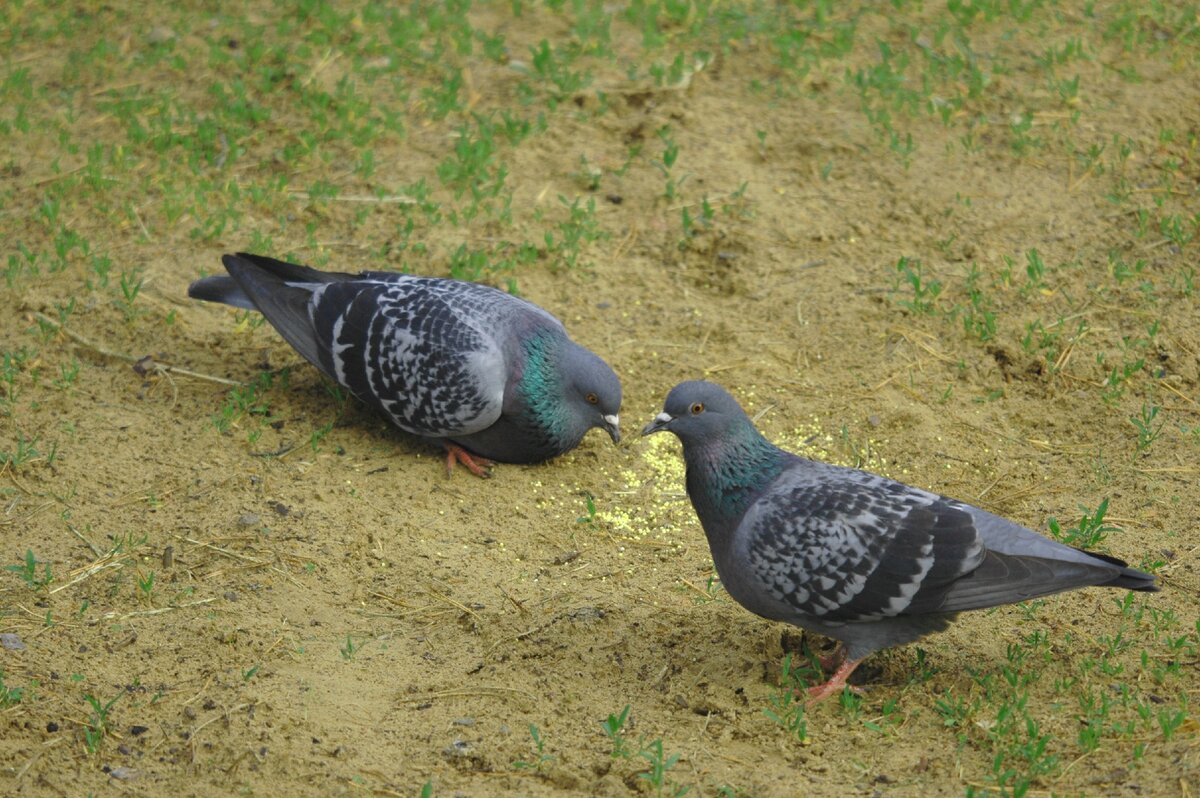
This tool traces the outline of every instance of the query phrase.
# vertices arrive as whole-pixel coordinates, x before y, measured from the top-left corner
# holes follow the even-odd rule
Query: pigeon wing
[[[946,585],[977,568],[987,555],[970,514],[942,497],[861,472],[806,461],[782,474],[749,509],[738,527],[741,554],[762,589],[778,604],[788,605],[802,615],[834,624],[868,621],[925,611],[926,596],[943,593]]]
[[[504,333],[494,310],[481,313],[481,293],[494,292],[493,302],[502,302],[503,293],[470,284],[400,275],[363,275],[360,279],[315,287],[309,307],[311,322],[321,345],[322,368],[359,398],[379,408],[401,428],[418,435],[441,437],[468,434],[487,428],[500,417],[509,372],[508,353],[499,336]]]
[[[1070,548],[976,507],[864,472],[806,461],[784,473],[747,513],[741,524],[745,557],[774,600],[787,603],[803,614],[833,623],[861,622],[891,617],[956,612],[1014,603],[1082,587],[1105,584],[1153,591],[1153,577],[1126,567],[1122,561]]]
[[[538,306],[485,285],[387,272],[342,273],[326,272],[257,255],[240,253],[223,257],[229,276],[203,278],[189,287],[189,296],[258,310],[302,356],[363,401],[377,408],[408,433],[434,437],[469,435],[489,427],[501,416],[506,386],[520,364],[520,336],[542,328],[566,334],[560,322]]]

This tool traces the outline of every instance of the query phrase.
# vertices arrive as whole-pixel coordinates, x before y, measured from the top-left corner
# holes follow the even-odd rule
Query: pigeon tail
[[[1100,583],[1100,586],[1120,588],[1143,592],[1159,592],[1160,588],[1156,584],[1157,576],[1129,566],[1127,562],[1119,558],[1109,555],[1072,547],[1090,557],[1104,561],[1121,569],[1111,580]]]
[[[205,277],[195,281],[188,287],[188,297],[195,299],[224,304],[249,310],[258,310],[253,302],[233,279],[226,275]]]
[[[316,337],[310,314],[310,303],[314,289],[324,284],[346,279],[348,275],[320,272],[309,268],[264,257],[240,253],[223,257],[223,262],[232,280],[241,288],[241,295],[252,303],[249,307],[261,312],[272,326],[309,362],[333,378],[321,360],[321,346]]]
[[[222,261],[226,268],[232,272],[231,263],[243,267],[254,267],[281,281],[318,284],[339,282],[359,276],[351,273],[322,271],[309,267],[255,254],[240,252],[235,254],[227,254],[223,256]]]
[[[1157,577],[1139,570],[1127,567],[1113,579],[1101,585],[1106,587],[1123,588],[1133,591],[1146,592],[1159,592],[1160,588],[1155,584]]]

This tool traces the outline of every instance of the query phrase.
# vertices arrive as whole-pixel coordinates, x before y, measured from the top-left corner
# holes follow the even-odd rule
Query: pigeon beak
[[[621,439],[621,435],[619,423],[619,417],[615,414],[602,416],[603,424],[603,429],[608,432],[614,444],[619,444]]]
[[[648,424],[642,429],[641,433],[642,437],[668,429],[670,423],[675,419],[670,415],[664,412],[656,416],[655,419]]]

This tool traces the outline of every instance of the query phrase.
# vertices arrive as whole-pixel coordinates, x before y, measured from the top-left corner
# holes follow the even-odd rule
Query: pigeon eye
[[[701,413],[705,410],[704,404],[699,402],[691,404],[690,410],[690,414],[697,415]]]
[[[599,403],[598,396],[594,393],[588,393],[585,398],[587,402],[594,405]]]

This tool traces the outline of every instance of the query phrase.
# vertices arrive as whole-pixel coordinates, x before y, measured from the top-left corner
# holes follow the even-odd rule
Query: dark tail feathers
[[[1150,592],[1157,592],[1161,589],[1154,583],[1158,580],[1156,576],[1128,566],[1127,562],[1116,557],[1082,549],[1076,549],[1092,557],[1123,569],[1110,581],[1105,583],[1101,586],[1121,588],[1137,591]]]
[[[235,254],[227,254],[223,256],[222,261],[228,271],[232,274],[240,267],[244,269],[255,268],[281,281],[312,283],[331,283],[353,278],[355,276],[345,273],[321,271],[305,266],[291,263],[260,255],[240,252]]]
[[[1160,588],[1156,585],[1157,577],[1153,575],[1127,566],[1123,571],[1112,580],[1102,585],[1108,587],[1124,588],[1135,591],[1150,592],[1159,592]]]
[[[348,274],[320,271],[304,266],[250,253],[224,254],[222,261],[230,275],[255,274],[256,282],[280,282],[327,283],[350,278]],[[240,282],[232,276],[212,276],[197,280],[190,285],[188,291],[189,297],[200,300],[220,303],[251,310],[260,310],[243,288]]]
[[[251,310],[258,310],[252,301],[231,277],[223,275],[203,278],[195,281],[188,287],[188,296],[195,299],[220,303]]]
[[[267,257],[245,253],[226,254],[222,260],[229,275],[207,277],[193,282],[188,291],[190,297],[261,312],[272,326],[307,360],[322,370],[321,347],[315,336],[308,312],[308,303],[315,285],[352,279],[352,275],[334,272],[325,272]]]

